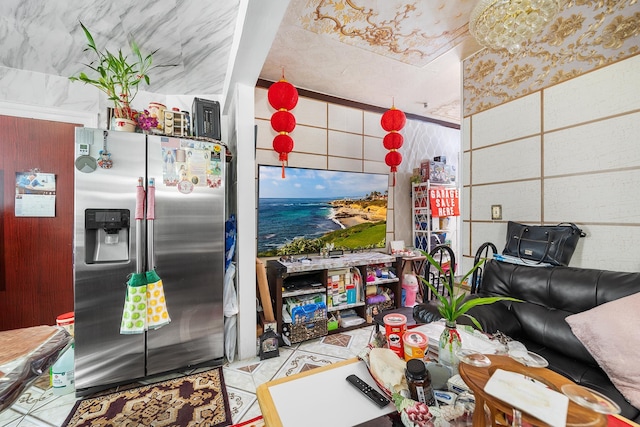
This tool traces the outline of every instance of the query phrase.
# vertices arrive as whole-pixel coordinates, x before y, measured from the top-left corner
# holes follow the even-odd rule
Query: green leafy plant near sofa
[[[437,309],[446,322],[452,323],[456,322],[459,317],[464,316],[470,319],[478,329],[482,329],[480,323],[472,316],[467,313],[471,308],[480,305],[492,304],[498,301],[506,300],[519,302],[520,300],[510,297],[482,297],[464,300],[467,295],[458,288],[458,292],[456,292],[454,270],[453,266],[446,271],[442,267],[431,255],[423,251],[421,251],[426,258],[430,265],[437,269],[439,273],[439,278],[446,290],[447,296],[443,295],[445,292],[439,292],[437,288],[422,276],[420,278],[423,283],[429,287],[438,300]],[[460,279],[460,283],[464,283],[473,273],[477,269],[486,262],[486,258],[483,258],[470,270]]]
[[[428,286],[438,300],[437,309],[445,321],[445,327],[439,339],[438,361],[456,371],[458,363],[457,351],[462,347],[461,338],[456,327],[456,320],[463,316],[469,318],[478,329],[482,330],[482,326],[468,311],[475,306],[492,304],[499,301],[509,301],[520,302],[520,300],[510,297],[499,296],[491,297],[468,298],[465,292],[461,291],[459,286],[456,290],[454,271],[456,266],[451,266],[447,271],[429,254],[422,251],[430,265],[437,269],[439,275],[439,279],[448,295],[444,296],[444,292],[439,292],[435,286],[423,277],[419,277],[423,283]],[[486,258],[481,260],[461,278],[460,283],[464,283],[473,273],[477,269],[486,262]]]

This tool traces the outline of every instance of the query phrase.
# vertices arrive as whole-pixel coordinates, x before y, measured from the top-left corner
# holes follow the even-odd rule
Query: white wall
[[[294,149],[289,155],[288,166],[362,172],[388,173],[389,169],[384,162],[386,151],[382,145],[383,131],[379,123],[380,115],[349,107],[329,103],[309,98],[299,97],[299,102],[292,112],[296,119],[297,125],[291,135],[294,140]],[[276,132],[271,128],[270,119],[274,111],[267,101],[267,89],[255,88],[255,108],[257,132],[255,177],[257,177],[257,164],[280,165],[278,153],[273,150],[272,143]],[[389,187],[387,237],[393,236],[394,187]]]
[[[35,72],[19,70],[0,66],[0,99],[3,103],[11,104],[16,111],[33,109],[43,111],[47,109],[53,109],[61,112],[75,114],[79,113],[93,115],[97,118],[99,99],[99,90],[77,83],[73,83],[67,78]]]
[[[405,144],[401,150],[404,158],[398,174],[400,184],[395,195],[396,211],[395,222],[396,240],[404,240],[407,246],[415,246],[412,234],[413,225],[411,191],[411,185],[409,181],[414,169],[419,167],[422,160],[431,159],[437,156],[446,156],[447,162],[458,170],[458,179],[460,179],[461,137],[461,130],[409,119],[403,132],[405,139]],[[460,245],[460,233],[457,233],[457,241],[452,244],[457,258],[461,256]]]
[[[466,237],[463,243],[464,255],[471,257],[482,242],[492,241],[501,251],[505,244],[507,219],[532,224],[574,222],[589,235],[580,242],[569,265],[580,267],[627,271],[640,271],[640,200],[637,196],[640,183],[640,152],[638,145],[640,126],[640,54],[627,59],[490,109],[465,117],[463,122],[464,178],[463,231]],[[503,206],[503,221],[491,221],[490,208],[495,203]]]
[[[382,173],[389,173],[389,168],[383,160],[387,152],[382,143],[385,133],[380,124],[382,114],[301,96],[297,105],[292,111],[298,123],[291,135],[294,140],[294,149],[289,155],[289,166],[322,169]],[[407,247],[412,245],[411,186],[409,180],[414,168],[419,167],[421,160],[440,155],[446,155],[449,163],[458,166],[460,154],[460,130],[417,120],[407,120],[407,124],[400,132],[404,138],[404,145],[399,151],[404,158],[397,170],[395,187],[390,179],[387,221],[387,242],[394,240],[404,240]],[[267,99],[268,90],[264,88],[255,88],[255,108],[257,131],[256,158],[256,178],[257,164],[280,165],[277,154],[271,144],[276,133],[270,126],[270,119],[274,111]]]
[[[256,249],[255,245],[256,237],[255,217],[256,207],[256,197],[242,197],[241,195],[256,193],[255,180],[249,176],[255,167],[254,138],[254,88],[239,84],[234,87],[234,94],[229,111],[229,140],[234,158],[233,163],[235,178],[228,188],[231,193],[231,199],[235,201],[235,206],[230,206],[230,210],[236,214],[238,227],[236,250],[237,268],[236,279],[239,310],[237,328],[238,335],[237,348],[237,353],[239,360],[256,356]]]
[[[106,111],[111,105],[106,96],[95,87],[78,82],[71,82],[68,78],[64,77],[29,71],[0,67],[0,104],[3,108],[4,114],[25,117],[35,117],[31,112],[38,111],[38,119],[57,121],[56,116],[65,117],[91,117],[90,121],[84,120],[80,122],[87,126],[106,128]],[[194,97],[199,97],[210,100],[221,101],[221,96],[204,94],[200,95],[166,95],[143,91],[139,91],[132,104],[133,108],[137,110],[144,110],[150,102],[159,102],[164,104],[170,109],[176,107],[182,110],[190,111]]]

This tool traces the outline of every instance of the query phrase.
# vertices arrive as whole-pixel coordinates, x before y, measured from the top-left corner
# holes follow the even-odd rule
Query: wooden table
[[[313,427],[338,426],[351,426],[360,424],[396,411],[392,402],[383,408],[378,407],[345,380],[348,375],[355,374],[379,391],[364,362],[356,357],[289,376],[272,380],[257,387],[256,395],[266,427],[297,426]]]
[[[473,392],[476,400],[476,407],[473,417],[473,425],[482,427],[486,425],[484,406],[486,405],[490,411],[492,423],[505,414],[511,414],[513,407],[506,403],[490,395],[483,390],[494,371],[499,368],[507,371],[516,372],[527,376],[544,383],[553,390],[560,392],[561,385],[574,383],[568,379],[546,368],[535,368],[525,366],[507,356],[499,355],[486,355],[491,361],[490,367],[477,367],[461,362],[459,366],[459,374]],[[570,400],[567,417],[567,426],[607,426],[606,416],[583,407]],[[546,426],[546,424],[522,411],[522,420],[536,426]]]

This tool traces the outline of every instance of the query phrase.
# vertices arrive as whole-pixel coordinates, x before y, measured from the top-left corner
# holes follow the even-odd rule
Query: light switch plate
[[[502,220],[502,206],[500,205],[492,205],[491,208],[491,216],[492,220]]]

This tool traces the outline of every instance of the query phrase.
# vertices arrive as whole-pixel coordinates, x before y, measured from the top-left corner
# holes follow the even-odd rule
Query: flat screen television
[[[321,249],[332,244],[334,250],[351,251],[385,247],[388,188],[388,174],[337,171],[288,167],[282,179],[282,166],[259,165],[257,235],[257,256],[276,256],[320,253]]]

